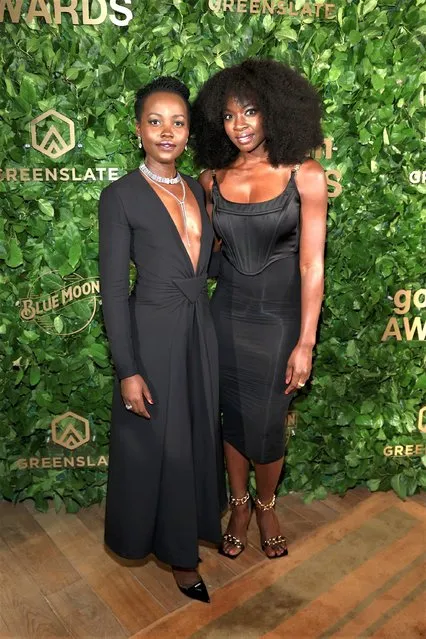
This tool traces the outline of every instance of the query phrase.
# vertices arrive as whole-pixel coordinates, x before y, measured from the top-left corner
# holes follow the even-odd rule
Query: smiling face
[[[153,170],[160,165],[174,164],[175,160],[183,153],[189,134],[189,116],[185,102],[178,94],[170,92],[156,92],[147,96],[144,102],[140,120],[136,126],[137,134],[141,136],[144,150],[146,155],[145,162]]]
[[[223,115],[225,131],[232,143],[242,152],[252,152],[263,144],[265,138],[261,113],[253,102],[246,100],[241,101],[235,98],[228,99]]]

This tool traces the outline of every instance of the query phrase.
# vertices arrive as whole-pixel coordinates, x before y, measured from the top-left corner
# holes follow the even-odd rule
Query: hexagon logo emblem
[[[418,417],[418,430],[423,433],[426,433],[426,406],[425,406],[420,409]]]
[[[34,119],[30,122],[31,140],[32,147],[48,157],[52,159],[57,159],[75,147],[75,128],[72,120],[53,109],[52,108]]]
[[[57,444],[67,449],[72,450],[78,448],[89,441],[90,437],[90,429],[88,419],[69,411],[53,419],[51,423],[52,441]]]

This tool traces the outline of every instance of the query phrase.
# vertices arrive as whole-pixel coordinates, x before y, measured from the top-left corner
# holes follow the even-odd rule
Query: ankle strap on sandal
[[[260,500],[258,496],[255,497],[255,504],[261,511],[265,511],[273,509],[275,506],[276,499],[276,495],[274,494],[269,502],[265,504]]]
[[[248,491],[242,498],[236,498],[231,495],[230,494],[229,501],[230,506],[237,506],[246,504],[249,501],[250,497],[250,495]]]

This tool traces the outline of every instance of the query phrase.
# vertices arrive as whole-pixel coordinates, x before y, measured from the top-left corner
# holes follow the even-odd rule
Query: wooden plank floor
[[[112,639],[127,638],[190,601],[177,590],[170,570],[151,558],[141,563],[121,560],[105,549],[103,542],[103,506],[94,506],[83,510],[77,514],[55,513],[53,509],[47,513],[37,513],[31,501],[15,506],[7,502],[0,502],[0,637],[14,639],[36,638],[51,639],[70,637],[85,639]],[[313,531],[320,525],[335,520],[371,494],[365,489],[358,488],[351,491],[344,497],[330,496],[323,501],[305,505],[297,495],[282,496],[277,502],[277,513],[290,544]],[[253,517],[250,525],[248,548],[238,560],[230,561],[219,555],[213,547],[203,545],[200,550],[202,574],[211,592],[223,586],[262,562],[267,561],[259,548],[258,531]],[[414,498],[424,503],[424,496]]]

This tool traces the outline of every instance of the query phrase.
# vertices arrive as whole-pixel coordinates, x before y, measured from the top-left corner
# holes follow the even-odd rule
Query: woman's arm
[[[144,399],[153,404],[150,392],[144,380],[138,372],[132,341],[129,305],[129,275],[131,232],[120,196],[108,186],[101,194],[99,206],[99,257],[101,292],[104,319],[113,360],[120,383],[122,397],[125,405],[130,406],[130,410],[143,417],[151,418],[145,406]]]
[[[200,175],[198,180],[204,190],[206,198],[206,209],[211,221],[212,221],[213,209],[213,200],[212,196],[213,180],[213,174],[211,170],[205,170]],[[208,268],[208,277],[214,278],[218,276],[220,267],[220,259],[221,241],[215,236],[212,252]]]
[[[198,180],[202,187],[205,193],[206,201],[206,210],[211,220],[212,218],[213,203],[212,198],[213,176],[212,171],[207,169],[202,172],[199,177]]]
[[[312,350],[315,345],[317,328],[322,302],[324,286],[324,253],[326,229],[327,200],[328,196],[325,174],[319,163],[314,160],[307,160],[302,166],[296,180],[301,199],[300,269],[301,277],[301,328],[298,342],[289,359],[286,375],[286,381],[289,385],[285,392],[289,394],[298,388],[298,384],[304,384],[309,377],[312,365]]]
[[[120,380],[138,373],[131,336],[129,304],[129,277],[131,232],[121,200],[114,190],[109,187],[102,192],[99,205],[99,265],[103,314],[113,360],[117,374]]]

